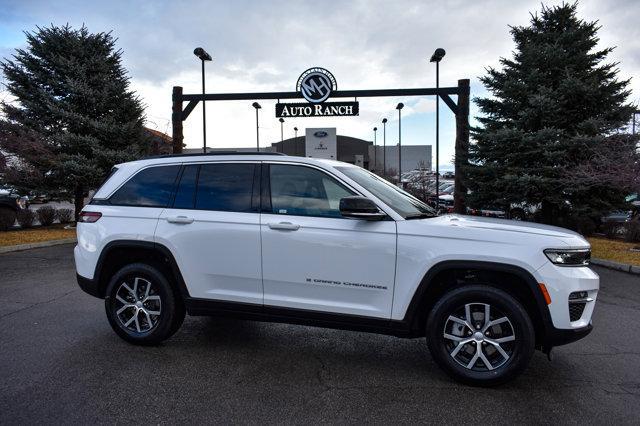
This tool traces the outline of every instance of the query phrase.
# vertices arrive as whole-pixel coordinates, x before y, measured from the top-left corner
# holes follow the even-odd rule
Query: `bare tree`
[[[640,193],[640,148],[638,144],[638,136],[623,134],[617,134],[606,138],[600,143],[593,145],[586,161],[573,168],[566,168],[564,172],[568,186],[588,188],[605,186],[614,187],[629,193]]]

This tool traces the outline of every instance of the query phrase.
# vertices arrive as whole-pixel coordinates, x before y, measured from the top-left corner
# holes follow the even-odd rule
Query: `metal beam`
[[[198,104],[198,100],[190,100],[189,102],[182,112],[182,120],[184,121]]]
[[[458,106],[451,98],[448,94],[443,94],[445,95],[440,95],[441,98],[454,114],[455,115],[456,115],[458,110]]]
[[[445,87],[440,89],[432,88],[392,89],[358,90],[336,91],[332,92],[330,98],[336,98],[367,97],[395,97],[410,96],[459,95],[459,87]],[[298,92],[259,92],[255,93],[238,93],[200,94],[186,94],[182,95],[182,101],[220,101],[243,100],[276,99],[303,99],[302,95]]]

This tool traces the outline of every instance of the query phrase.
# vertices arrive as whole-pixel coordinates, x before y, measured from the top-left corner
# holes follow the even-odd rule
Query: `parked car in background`
[[[632,218],[632,211],[617,210],[609,213],[601,218],[602,223],[624,223],[629,222]]]
[[[448,179],[454,179],[455,177],[455,173],[451,171],[448,171],[442,174],[442,176],[443,178]]]
[[[12,217],[14,222],[17,214],[20,210],[28,208],[28,197],[22,196],[12,189],[10,188],[4,188],[0,190],[0,214]]]

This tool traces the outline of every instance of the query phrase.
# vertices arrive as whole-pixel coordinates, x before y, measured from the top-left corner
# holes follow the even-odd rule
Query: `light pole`
[[[261,110],[261,105],[257,102],[255,102],[251,105],[255,108],[256,114],[256,133],[257,149],[258,153],[260,151],[259,142],[259,119],[258,112],[260,108]]]
[[[375,127],[373,128],[374,134],[374,164],[372,169],[374,172],[374,174],[377,167],[377,127]]]
[[[402,171],[401,160],[401,111],[404,106],[404,104],[399,102],[396,108],[398,111],[399,116],[398,133],[398,153],[399,161],[398,174],[400,187],[402,188],[402,180],[401,175]]]
[[[387,118],[383,118],[382,122],[383,124],[383,176],[386,176],[386,128]]]
[[[201,47],[197,47],[194,51],[194,55],[195,55],[201,60],[202,76],[202,92],[203,98],[202,102],[203,108],[203,153],[206,153],[206,101],[204,100],[205,90],[205,61],[212,61],[212,57]]]
[[[295,136],[294,139],[294,156],[296,151],[297,153],[297,140],[298,128],[296,127],[294,127]]]
[[[436,197],[436,208],[440,207],[439,206],[439,96],[439,92],[436,96],[436,158],[435,156],[436,164],[436,185],[435,189]],[[446,54],[445,50],[441,48],[437,48],[430,59],[430,62],[436,62],[436,90],[439,90],[439,64],[445,55]]]
[[[284,152],[284,147],[283,140],[284,142],[283,135],[283,126],[284,120],[282,117],[280,118],[279,119],[281,130],[281,144],[282,146],[281,148]]]

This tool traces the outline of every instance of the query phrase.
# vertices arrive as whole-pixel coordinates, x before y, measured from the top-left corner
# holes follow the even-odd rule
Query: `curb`
[[[77,238],[66,238],[68,239],[63,239],[46,241],[34,243],[23,244],[10,246],[0,247],[0,254],[5,253],[20,251],[38,248],[48,247],[57,245],[75,243]]]
[[[620,271],[633,274],[640,275],[640,266],[636,266],[628,264],[625,264],[597,258],[592,258],[590,263],[594,265],[601,266],[606,268]]]

